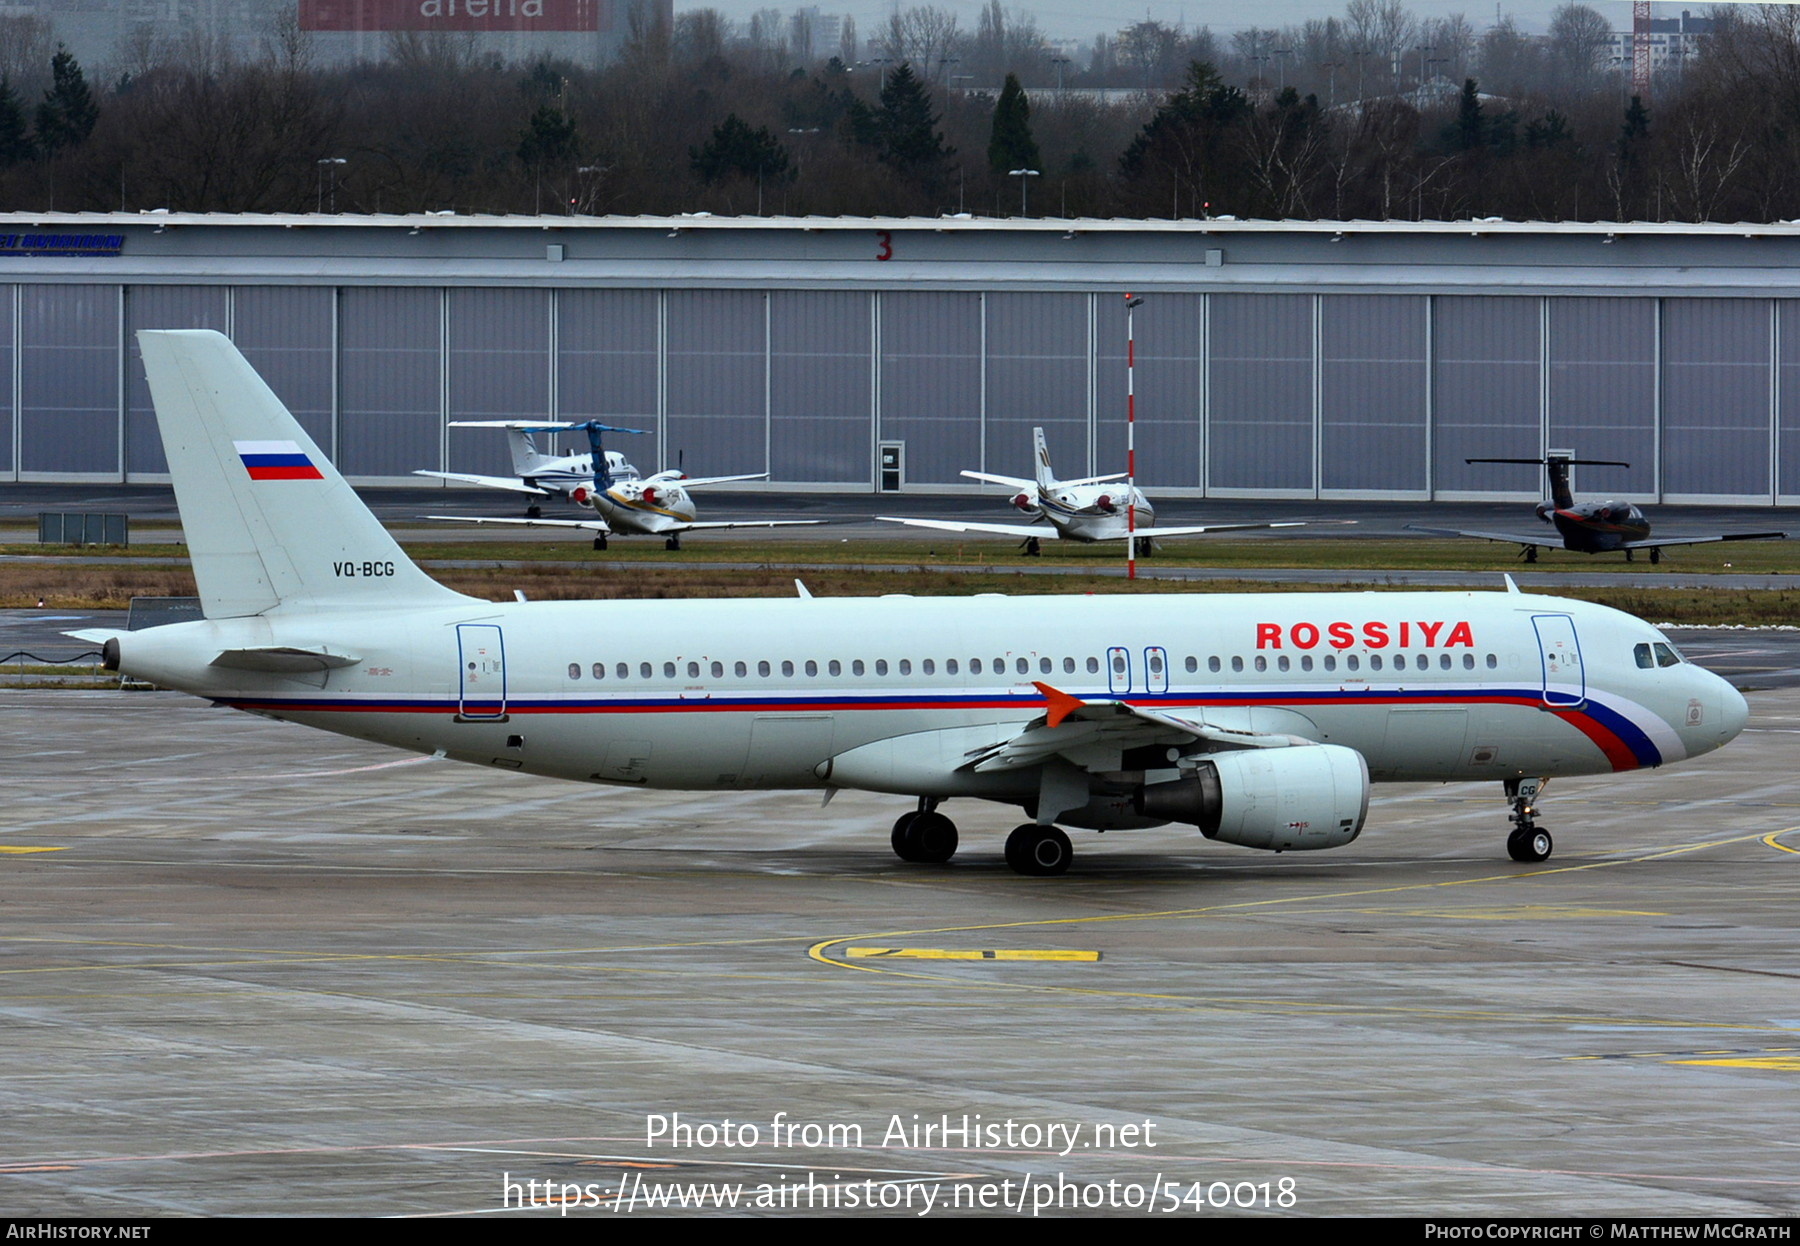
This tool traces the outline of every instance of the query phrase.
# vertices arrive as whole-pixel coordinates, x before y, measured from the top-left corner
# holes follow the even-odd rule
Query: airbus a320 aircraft
[[[140,344],[206,618],[144,630],[72,633],[104,648],[106,667],[255,713],[466,762],[576,780],[675,789],[862,789],[917,801],[894,825],[892,847],[906,861],[948,861],[959,837],[941,802],[969,797],[1022,807],[1027,820],[1007,837],[1005,857],[1022,874],[1059,874],[1072,859],[1065,827],[1136,830],[1176,821],[1220,842],[1277,851],[1332,848],[1355,840],[1365,825],[1371,780],[1490,781],[1503,785],[1512,809],[1511,855],[1534,862],[1551,854],[1551,835],[1534,820],[1543,780],[1656,767],[1720,748],[1745,726],[1747,703],[1726,681],[1682,659],[1653,626],[1603,606],[1517,592],[1297,594],[496,603],[463,596],[430,580],[404,554],[226,338],[209,330],[141,331]]]
[[[697,509],[687,490],[766,477],[767,473],[691,479],[679,471],[667,470],[643,479],[617,452],[605,451],[601,441],[603,433],[641,434],[643,430],[613,427],[594,421],[549,425],[518,421],[453,422],[452,427],[499,427],[512,432],[514,463],[522,478],[518,483],[502,478],[423,471],[414,474],[546,495],[556,491],[601,517],[594,520],[544,519],[533,513],[540,509],[534,504],[523,519],[435,515],[426,518],[468,523],[567,528],[592,532],[594,549],[606,550],[608,535],[663,535],[666,549],[679,550],[681,533],[697,530],[814,525],[818,520],[734,521],[697,521]],[[584,432],[590,441],[590,455],[556,459],[540,456],[536,462],[522,457],[524,451],[537,455],[532,433]]]
[[[1040,539],[1067,539],[1083,542],[1126,540],[1129,527],[1137,529],[1138,554],[1152,553],[1152,538],[1166,538],[1232,530],[1303,526],[1298,522],[1217,524],[1154,529],[1155,512],[1147,497],[1133,486],[1118,484],[1125,472],[1060,482],[1054,475],[1043,429],[1033,428],[1037,475],[1029,480],[964,469],[962,477],[1006,485],[1018,490],[1008,501],[1035,525],[953,521],[877,516],[883,521],[953,532],[981,532],[1022,537],[1028,554],[1038,554]],[[1135,518],[1128,513],[1135,506]]]
[[[1561,548],[1582,553],[1624,552],[1629,562],[1637,550],[1648,549],[1650,563],[1659,564],[1663,547],[1745,540],[1785,539],[1787,533],[1776,531],[1681,537],[1650,538],[1651,523],[1637,506],[1620,501],[1575,504],[1568,472],[1573,465],[1630,467],[1629,462],[1585,460],[1554,454],[1541,459],[1509,458],[1468,458],[1464,462],[1545,465],[1552,499],[1538,504],[1535,513],[1541,521],[1554,525],[1559,539],[1549,540],[1529,535],[1439,528],[1408,524],[1409,529],[1435,535],[1465,537],[1521,544],[1523,561],[1536,563],[1539,548]]]

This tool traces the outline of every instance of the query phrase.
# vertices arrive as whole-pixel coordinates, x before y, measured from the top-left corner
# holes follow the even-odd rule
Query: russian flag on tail
[[[260,481],[271,480],[298,480],[323,479],[322,474],[295,441],[234,441],[233,444],[251,479]]]

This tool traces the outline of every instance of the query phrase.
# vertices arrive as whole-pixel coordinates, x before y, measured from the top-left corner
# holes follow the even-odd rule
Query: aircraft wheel
[[[604,551],[608,548],[607,539],[603,534],[593,539],[593,549],[597,551]]]
[[[1025,824],[1015,829],[1006,840],[1005,855],[1008,864],[1018,873],[1031,876],[1054,876],[1066,872],[1072,859],[1072,846],[1066,834],[1056,827]]]
[[[1034,557],[1041,555],[1041,544],[1039,538],[1034,536],[1026,538],[1024,545],[1024,555]]]
[[[959,842],[957,829],[953,821],[946,816],[935,812],[913,814],[903,835],[910,853],[905,859],[922,863],[939,864],[947,862],[954,856]]]
[[[1525,563],[1536,563],[1538,560],[1538,550],[1536,546],[1529,546],[1525,548],[1524,559]]]
[[[540,505],[535,504],[527,506],[526,513],[526,517],[534,519],[540,518],[542,513]]]
[[[680,541],[678,536],[669,536],[665,542],[665,549],[671,551],[678,551],[680,548]]]
[[[1547,860],[1553,852],[1553,839],[1547,830],[1533,826],[1514,830],[1509,836],[1507,844],[1509,855],[1513,860],[1523,863],[1537,863]]]
[[[1650,551],[1649,560],[1653,566],[1660,563],[1661,559],[1661,548],[1655,548]]]
[[[894,852],[901,860],[912,862],[920,859],[914,855],[913,842],[907,834],[913,821],[920,816],[920,811],[910,811],[901,815],[894,824],[891,836],[891,844]]]

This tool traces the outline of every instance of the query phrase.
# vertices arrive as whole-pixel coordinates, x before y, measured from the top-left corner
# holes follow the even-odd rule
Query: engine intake
[[[1299,745],[1291,747],[1241,750],[1210,755],[1190,778],[1144,787],[1134,796],[1134,809],[1145,817],[1194,824],[1208,839],[1273,851],[1319,849],[1346,845],[1358,836],[1366,818],[1369,792],[1368,767],[1359,752],[1338,745]]]

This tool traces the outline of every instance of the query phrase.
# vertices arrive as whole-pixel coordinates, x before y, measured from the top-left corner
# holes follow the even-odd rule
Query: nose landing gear
[[[1524,863],[1536,863],[1548,860],[1555,845],[1549,832],[1535,824],[1535,802],[1547,782],[1540,778],[1514,778],[1505,781],[1505,792],[1511,808],[1509,819],[1515,825],[1507,840],[1508,853],[1512,860]]]

